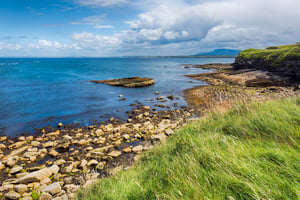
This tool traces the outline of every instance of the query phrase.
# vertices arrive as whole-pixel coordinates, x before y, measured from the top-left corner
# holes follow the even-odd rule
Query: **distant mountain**
[[[228,49],[215,49],[214,51],[203,53],[196,54],[195,56],[237,56],[240,52],[240,50]]]

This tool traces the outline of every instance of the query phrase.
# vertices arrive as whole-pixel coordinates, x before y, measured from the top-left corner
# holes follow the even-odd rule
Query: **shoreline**
[[[190,75],[188,77],[210,83],[206,86],[198,86],[183,91],[188,106],[180,109],[156,111],[149,107],[139,104],[129,112],[129,119],[124,123],[113,118],[103,124],[81,127],[72,127],[65,129],[52,129],[36,135],[20,136],[14,139],[4,136],[0,136],[1,148],[0,177],[0,199],[12,191],[21,185],[24,189],[17,194],[29,199],[33,191],[40,193],[46,189],[56,186],[56,193],[46,190],[53,197],[59,197],[67,199],[74,197],[74,193],[99,178],[103,178],[114,174],[119,171],[128,169],[133,163],[139,159],[141,152],[152,149],[154,145],[162,143],[178,129],[195,117],[199,117],[217,107],[229,107],[240,100],[269,99],[295,95],[299,95],[299,90],[287,85],[286,81],[260,71],[256,73],[252,70],[234,71],[227,65],[212,65],[186,65],[190,67],[204,67],[215,70],[215,72]],[[38,178],[33,175],[42,171],[49,171],[47,176]],[[24,179],[30,180],[25,186]]]

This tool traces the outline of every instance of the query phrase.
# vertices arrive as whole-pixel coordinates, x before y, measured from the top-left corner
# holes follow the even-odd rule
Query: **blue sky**
[[[266,46],[295,43],[300,41],[300,28],[299,24],[300,14],[300,0],[294,0],[155,0],[11,0],[0,2],[0,57],[81,57],[85,56],[96,57],[123,56],[148,55],[190,55],[208,51],[219,48],[242,49],[253,47],[262,48]]]

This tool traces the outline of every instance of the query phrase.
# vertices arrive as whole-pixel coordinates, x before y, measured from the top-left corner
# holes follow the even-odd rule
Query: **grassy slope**
[[[263,59],[267,61],[271,61],[273,65],[277,65],[281,63],[282,61],[291,60],[298,58],[299,60],[300,54],[300,45],[286,45],[284,46],[278,46],[278,49],[263,49],[265,50],[257,49],[248,49],[241,52],[240,53],[238,57],[241,57],[249,59],[252,58],[256,59],[259,58]]]
[[[99,181],[98,183],[78,194],[78,199],[161,199],[231,199],[277,199],[300,199],[300,99],[293,99],[246,105],[237,105],[233,110],[226,114],[214,114],[182,129],[174,136],[168,140],[167,144],[156,148],[144,156],[137,166],[127,171],[121,172],[117,176]]]

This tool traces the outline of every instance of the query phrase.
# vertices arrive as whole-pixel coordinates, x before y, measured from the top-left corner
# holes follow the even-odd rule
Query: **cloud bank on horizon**
[[[0,57],[17,56],[38,56],[51,57],[74,56],[89,56],[93,57],[110,56],[155,55],[190,55],[218,48],[243,49],[252,47],[261,48],[267,46],[294,43],[299,42],[300,28],[297,23],[300,18],[300,0],[215,0],[211,1],[205,0],[116,0],[45,0],[44,4],[21,4],[17,7],[1,2],[0,17],[6,20],[0,20],[2,30],[0,34]],[[14,3],[22,0],[13,0]]]

